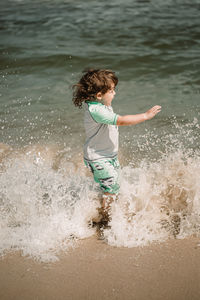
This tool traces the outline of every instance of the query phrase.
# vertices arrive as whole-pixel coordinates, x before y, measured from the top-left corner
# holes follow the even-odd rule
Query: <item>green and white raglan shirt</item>
[[[84,159],[90,161],[94,161],[103,158],[113,158],[117,156],[118,150],[118,127],[116,124],[118,115],[114,113],[111,106],[106,106],[98,102],[86,101],[85,106],[85,116],[84,121],[86,136],[86,141],[84,145]]]

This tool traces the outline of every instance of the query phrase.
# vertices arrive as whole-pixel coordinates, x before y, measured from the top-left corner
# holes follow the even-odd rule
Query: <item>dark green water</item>
[[[83,69],[89,66],[114,69],[119,77],[118,93],[113,103],[114,111],[122,114],[143,112],[153,105],[158,104],[162,105],[163,111],[157,118],[147,125],[147,129],[151,130],[155,127],[165,127],[166,131],[174,130],[171,120],[173,114],[180,121],[192,123],[194,118],[199,118],[200,104],[199,92],[200,82],[200,2],[196,0],[190,1],[124,1],[116,0],[109,3],[105,1],[10,1],[2,0],[0,6],[0,48],[1,85],[0,106],[0,140],[10,145],[23,145],[50,141],[57,144],[70,143],[71,147],[81,146],[84,139],[81,121],[82,114],[72,106],[71,99],[72,92],[71,87],[78,79]],[[128,132],[141,134],[140,129],[136,128],[126,129],[121,133]],[[146,125],[141,125],[142,133]]]

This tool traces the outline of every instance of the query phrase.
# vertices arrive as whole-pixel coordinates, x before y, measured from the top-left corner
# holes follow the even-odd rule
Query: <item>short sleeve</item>
[[[117,121],[117,119],[118,115],[113,112],[112,109],[110,109],[104,105],[100,104],[96,104],[98,105],[90,105],[89,108],[90,113],[92,117],[97,123],[101,123],[111,125],[116,125]]]

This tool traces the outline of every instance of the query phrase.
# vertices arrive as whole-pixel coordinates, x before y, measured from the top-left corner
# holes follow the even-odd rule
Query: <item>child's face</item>
[[[109,106],[110,106],[115,95],[116,94],[115,90],[115,86],[113,83],[111,86],[111,89],[106,92],[105,94],[99,93],[97,95],[97,99],[103,103],[104,105]]]

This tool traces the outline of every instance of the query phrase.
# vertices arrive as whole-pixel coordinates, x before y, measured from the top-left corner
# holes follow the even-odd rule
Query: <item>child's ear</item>
[[[98,92],[96,96],[97,99],[100,100],[102,99],[102,95],[101,92]]]

